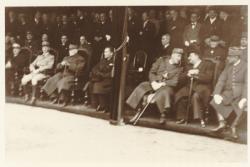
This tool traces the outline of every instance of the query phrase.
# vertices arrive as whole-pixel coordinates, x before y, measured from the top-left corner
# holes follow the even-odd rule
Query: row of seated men
[[[14,84],[20,84],[16,82],[16,73],[20,76],[21,75],[20,83],[24,93],[24,98],[25,102],[29,102],[29,99],[31,104],[35,104],[37,98],[39,81],[40,82],[45,80],[46,82],[41,86],[41,90],[52,100],[52,103],[62,103],[63,106],[67,105],[69,101],[70,91],[74,83],[76,77],[84,75],[89,75],[89,80],[88,89],[91,95],[91,100],[93,108],[100,108],[97,110],[103,110],[105,106],[107,106],[105,99],[107,99],[106,94],[110,92],[111,88],[111,80],[112,58],[114,50],[113,48],[108,46],[104,49],[104,53],[101,59],[91,70],[90,74],[84,72],[86,69],[90,55],[85,51],[81,54],[79,54],[79,50],[80,50],[76,44],[72,43],[69,46],[69,56],[64,57],[61,61],[57,62],[57,56],[52,53],[49,42],[42,42],[42,53],[39,55],[30,63],[30,57],[28,56],[28,52],[22,52],[20,44],[16,43],[13,44],[13,56],[9,58],[6,62],[6,85],[7,95],[9,92],[9,88],[14,86]],[[30,91],[30,85],[31,87],[31,94]]]
[[[144,95],[150,92],[158,92],[143,99],[155,101],[161,113],[161,117],[160,122],[165,122],[166,113],[174,103],[178,103],[181,98],[188,95],[189,86],[184,83],[189,83],[189,78],[193,78],[193,91],[195,92],[192,97],[193,115],[195,119],[199,119],[202,127],[205,127],[204,116],[205,111],[208,107],[212,91],[213,81],[218,79],[214,75],[214,69],[217,69],[217,75],[222,72],[221,76],[215,87],[216,93],[214,97],[215,104],[227,104],[228,110],[238,108],[243,109],[246,104],[246,97],[239,93],[239,90],[245,90],[246,80],[243,80],[246,73],[246,64],[241,59],[245,58],[244,49],[237,47],[233,47],[229,48],[228,56],[224,56],[229,60],[228,66],[224,68],[225,64],[223,61],[216,62],[211,59],[218,60],[218,57],[210,57],[210,59],[204,58],[198,47],[188,49],[188,58],[186,64],[192,64],[194,67],[184,66],[177,65],[185,58],[182,48],[173,48],[171,56],[165,55],[156,60],[149,73],[150,82],[144,82],[139,85],[127,100],[127,102],[131,107],[136,109]],[[32,86],[31,103],[34,104],[36,99],[37,85],[39,81],[45,78],[49,78],[42,88],[46,93],[54,102],[64,100],[64,105],[67,104],[68,91],[72,85],[76,72],[81,73],[86,63],[85,57],[78,54],[78,50],[76,44],[70,44],[69,51],[69,56],[65,57],[62,61],[56,63],[57,69],[58,70],[54,76],[50,76],[46,75],[45,71],[53,68],[55,60],[55,56],[50,54],[49,49],[49,42],[42,42],[42,49],[43,53],[36,58],[29,66],[29,72],[23,75],[21,82],[25,93],[25,102],[29,99],[27,83],[31,81]],[[112,58],[114,50],[111,46],[104,49],[104,58],[96,65],[93,68],[89,78],[90,82],[89,86],[92,106],[96,108],[107,108],[107,96],[111,90],[111,82]],[[25,55],[21,56],[14,56],[20,53],[20,44],[14,44],[13,49],[14,57],[6,63],[6,76],[13,79],[13,68],[17,68],[21,65],[20,60],[26,67]],[[235,66],[242,68],[241,75],[224,72],[229,70],[240,71],[233,68],[232,63],[235,63]],[[177,115],[178,123],[186,122],[184,115],[181,111]],[[222,116],[218,114],[220,122],[220,130],[226,126]],[[223,94],[223,86],[227,86],[231,91],[228,96],[228,93]],[[218,42],[218,37],[212,35],[209,43]],[[167,34],[162,35],[162,45],[164,46],[165,39],[171,37]],[[239,105],[230,106],[232,101],[236,101]],[[180,84],[182,85],[180,89],[176,91],[176,86]],[[225,75],[230,75],[232,78],[225,77]],[[236,118],[235,128],[238,123]],[[222,82],[229,80],[227,84]],[[232,92],[236,88],[236,93]],[[175,96],[174,100],[171,96]],[[230,111],[226,113],[231,114]],[[220,60],[225,60],[224,58]]]
[[[184,58],[184,52],[182,48],[174,48],[172,52],[171,56],[165,56],[158,58],[149,71],[149,81],[142,82],[138,85],[127,99],[126,102],[129,106],[137,111],[134,117],[130,121],[131,123],[135,122],[144,107],[146,107],[148,103],[155,103],[160,113],[160,123],[165,123],[167,115],[172,111],[176,112],[176,123],[180,124],[185,123],[187,119],[194,120],[199,120],[202,128],[206,127],[205,114],[207,110],[211,107],[215,110],[219,122],[219,126],[213,129],[214,132],[221,132],[229,125],[232,139],[237,139],[238,137],[236,130],[241,118],[243,111],[246,111],[247,101],[247,64],[245,60],[246,56],[243,52],[244,50],[237,46],[233,47],[229,47],[226,58],[226,61],[215,62],[215,57],[210,57],[208,58],[201,54],[200,49],[195,45],[189,48],[187,60],[188,64],[185,66],[180,66],[181,59]],[[231,122],[226,122],[232,112],[236,114],[235,119]],[[186,113],[188,109],[186,105],[191,106],[192,118]],[[188,103],[187,105],[183,99],[188,98]]]

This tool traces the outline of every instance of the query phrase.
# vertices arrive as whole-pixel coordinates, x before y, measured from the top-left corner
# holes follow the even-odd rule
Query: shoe
[[[69,104],[67,102],[63,102],[61,105],[61,107],[65,107]]]
[[[231,135],[234,140],[237,140],[238,139],[238,135],[236,131],[236,128],[235,127],[231,127]]]
[[[56,104],[58,101],[58,99],[56,98],[52,100],[51,103],[52,104]]]
[[[220,121],[219,126],[211,130],[215,132],[220,132],[226,128],[226,124],[225,121]]]
[[[200,122],[202,128],[205,128],[206,127],[205,123],[203,119],[201,119]]]
[[[30,103],[32,105],[34,105],[36,101],[36,98],[34,97],[32,97]]]
[[[187,121],[185,119],[182,119],[175,122],[178,124],[183,124]]]
[[[24,98],[24,102],[27,103],[29,99],[29,95],[27,94],[25,94]]]
[[[100,105],[98,105],[96,109],[97,112],[103,111],[105,109]]]
[[[160,121],[159,122],[160,124],[164,124],[166,120],[166,116],[163,112],[160,117]]]
[[[140,113],[140,111],[137,111],[135,115],[134,114],[133,118],[130,119],[129,122],[130,123],[136,122],[135,121],[139,115]]]

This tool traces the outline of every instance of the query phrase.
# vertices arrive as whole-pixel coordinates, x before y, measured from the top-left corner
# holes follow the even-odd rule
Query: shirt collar
[[[212,24],[217,18],[216,17],[214,18],[210,18],[210,23]]]

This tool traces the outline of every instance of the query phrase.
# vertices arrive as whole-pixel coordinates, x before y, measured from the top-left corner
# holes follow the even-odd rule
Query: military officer
[[[155,101],[161,114],[160,123],[164,123],[165,121],[166,111],[167,113],[171,106],[172,97],[174,92],[173,88],[177,85],[179,75],[181,71],[181,67],[178,66],[179,62],[180,63],[183,52],[183,49],[178,48],[174,48],[170,57],[166,55],[157,59],[155,63],[152,66],[149,73],[149,81],[143,82],[137,86],[130,96],[128,98],[126,102],[131,108],[135,109],[139,107],[139,103],[140,103],[142,99],[144,99],[143,104],[144,106],[147,99],[146,95],[150,93],[150,92],[154,92],[155,93],[154,97],[154,101]],[[137,113],[129,122],[133,122],[138,115],[138,111]]]
[[[72,86],[73,86],[73,82],[75,78],[75,76],[79,76],[82,72],[85,66],[85,58],[82,56],[78,54],[78,50],[76,44],[71,43],[69,46],[69,56],[65,57],[64,58],[58,65],[57,63],[57,69],[59,72],[50,78],[49,78],[45,84],[42,88],[48,96],[55,99],[51,103],[56,103],[59,99],[59,101],[63,101],[63,106],[67,106],[69,98],[69,91]],[[55,94],[56,89],[58,93],[57,92],[58,95]]]
[[[231,132],[233,140],[238,138],[236,131],[236,128],[238,124],[243,111],[246,111],[247,99],[247,63],[241,60],[241,56],[243,55],[243,51],[238,47],[230,47],[229,50],[227,59],[229,60],[227,65],[221,74],[214,90],[213,95],[213,99],[211,102],[212,107],[215,109],[219,122],[219,126],[212,130],[216,131],[220,131],[226,127],[226,120],[232,112],[236,112],[236,117],[233,121],[231,125]]]
[[[30,73],[24,75],[21,81],[22,86],[24,87],[25,97],[25,102],[27,102],[29,98],[27,87],[27,85],[31,80],[32,87],[32,91],[31,104],[34,104],[36,99],[36,93],[37,85],[38,81],[42,80],[48,77],[48,76],[46,73],[46,71],[53,68],[54,61],[55,57],[49,53],[49,48],[50,50],[49,44],[50,46],[49,42],[43,42],[42,45],[42,54],[37,56],[37,58],[31,63],[29,67]]]

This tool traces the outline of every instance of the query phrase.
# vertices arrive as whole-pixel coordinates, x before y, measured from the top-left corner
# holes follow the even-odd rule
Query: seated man
[[[112,47],[105,47],[104,52],[104,56],[105,57],[101,58],[100,62],[95,65],[92,70],[90,74],[89,80],[90,80],[89,88],[91,104],[91,107],[96,108],[97,111],[101,111],[103,112],[108,111],[109,98],[110,92],[111,94],[112,82],[112,75],[111,77],[113,66],[113,60],[114,48]]]
[[[15,83],[14,84],[15,78],[15,73],[17,72],[19,77],[23,75],[24,68],[29,66],[29,61],[30,55],[28,55],[23,52],[21,52],[21,49],[20,44],[16,43],[12,44],[13,52],[9,57],[7,57],[5,68],[6,74],[6,88],[7,92],[5,93],[9,93],[9,88],[13,88]]]
[[[205,127],[204,116],[205,110],[207,109],[212,89],[213,73],[213,63],[212,63],[208,61],[201,60],[200,55],[200,53],[198,49],[192,49],[189,53],[189,58],[188,56],[189,63],[193,66],[187,68],[186,72],[183,73],[180,77],[180,82],[186,84],[176,93],[175,98],[175,106],[178,106],[178,109],[176,111],[176,116],[178,121],[175,123],[182,123],[186,122],[186,108],[187,108],[182,99],[184,97],[189,97],[190,85],[189,79],[193,78],[192,94],[191,101],[193,112],[193,119],[199,119],[202,127]],[[182,105],[184,109],[179,109]]]
[[[38,55],[36,59],[31,63],[29,67],[30,73],[24,75],[21,81],[21,83],[24,89],[25,95],[25,101],[26,103],[29,99],[29,97],[27,85],[31,80],[32,88],[32,93],[31,104],[34,104],[36,99],[36,93],[37,85],[38,81],[42,80],[48,77],[49,77],[46,73],[46,71],[53,68],[54,62],[54,55],[51,55],[49,52],[50,47],[49,46],[49,42],[43,42],[42,45],[42,55]]]
[[[225,65],[226,54],[226,50],[222,47],[220,45],[220,40],[218,36],[214,35],[212,35],[209,39],[208,45],[210,46],[204,50],[204,53],[202,57],[203,59],[212,61],[215,65],[215,72],[214,81],[213,85],[215,85],[216,81],[217,81],[218,77],[223,70]]]
[[[165,122],[166,112],[170,109],[172,97],[174,92],[173,88],[177,85],[179,75],[182,69],[182,68],[177,65],[180,63],[183,52],[183,49],[178,48],[174,48],[173,50],[170,59],[167,55],[163,57],[158,58],[154,64],[152,66],[149,73],[149,82],[143,82],[137,86],[130,96],[128,98],[126,102],[128,105],[134,109],[138,108],[140,102],[146,94],[153,92],[155,93],[154,97],[153,97],[159,110],[161,114],[160,120],[160,124]],[[136,117],[138,116],[139,112],[137,112],[137,114],[129,121],[131,122],[135,121]],[[143,102],[143,105],[145,105],[145,102]]]
[[[74,82],[75,73],[77,75],[81,74],[85,66],[85,58],[82,56],[78,54],[78,52],[77,45],[73,44],[69,44],[69,56],[64,57],[62,61],[58,64],[57,65],[57,70],[60,71],[53,76],[54,77],[49,78],[45,84],[42,88],[47,95],[54,99],[52,103],[55,103],[59,101],[64,101],[62,106],[66,106],[68,102],[69,98],[69,90],[72,86]],[[55,93],[56,89],[59,95],[58,97]]]
[[[243,51],[238,47],[230,47],[229,50],[227,60],[228,58],[228,63],[224,70],[221,74],[214,90],[213,95],[213,99],[211,102],[212,107],[215,109],[219,122],[219,126],[212,130],[216,131],[220,131],[226,127],[226,123],[225,119],[227,119],[232,112],[236,112],[236,117],[233,121],[231,125],[232,138],[237,139],[238,137],[236,132],[236,128],[238,124],[243,111],[246,111],[247,99],[247,63],[241,60],[241,56],[243,55]]]

